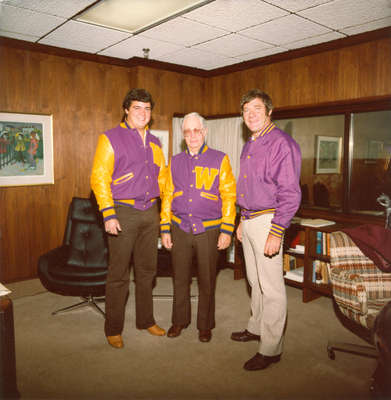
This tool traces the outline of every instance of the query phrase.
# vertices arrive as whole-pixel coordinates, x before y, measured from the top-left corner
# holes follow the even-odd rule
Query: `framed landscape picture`
[[[0,186],[17,186],[54,184],[53,163],[53,140],[52,115],[23,114],[19,113],[8,113],[0,112]]]
[[[342,141],[342,137],[321,136],[317,136],[316,149],[316,159],[315,174],[325,174],[340,173],[341,167]]]

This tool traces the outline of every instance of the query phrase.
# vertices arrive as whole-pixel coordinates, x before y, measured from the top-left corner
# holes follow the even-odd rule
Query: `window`
[[[344,115],[330,115],[328,116],[319,116],[304,118],[297,118],[278,120],[274,120],[275,124],[280,128],[292,136],[300,146],[302,154],[301,180],[302,196],[302,206],[305,207],[330,209],[341,211],[343,200],[343,176],[342,172],[343,156],[343,146],[344,128],[345,120]]]
[[[379,111],[359,113],[355,113],[351,115],[351,134],[353,146],[351,161],[351,172],[350,185],[349,208],[351,212],[369,214],[382,215],[385,209],[375,200],[383,193],[391,197],[391,167],[390,163],[391,149],[391,111],[385,111]]]

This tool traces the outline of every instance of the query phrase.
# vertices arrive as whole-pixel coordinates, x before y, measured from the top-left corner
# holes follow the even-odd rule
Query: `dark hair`
[[[154,103],[151,94],[147,91],[145,89],[133,88],[128,92],[123,101],[122,106],[124,110],[128,110],[133,100],[134,101],[138,101],[146,103],[150,103],[151,107],[152,110],[154,106]],[[126,114],[124,114],[123,121],[125,120],[126,116]]]
[[[256,98],[258,98],[262,100],[265,106],[266,110],[268,114],[273,110],[273,106],[272,101],[269,95],[259,89],[251,89],[251,90],[246,93],[246,94],[242,96],[240,104],[242,112],[243,110],[244,105],[253,100]]]

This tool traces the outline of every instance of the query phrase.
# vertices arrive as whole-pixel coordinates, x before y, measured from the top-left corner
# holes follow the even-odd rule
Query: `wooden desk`
[[[15,349],[14,324],[13,315],[13,305],[11,299],[6,296],[2,296],[0,299],[0,398],[18,398],[19,394],[16,383],[16,372]]]

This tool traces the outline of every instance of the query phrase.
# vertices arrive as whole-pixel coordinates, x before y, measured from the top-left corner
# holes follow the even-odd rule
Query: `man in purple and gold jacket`
[[[186,151],[172,157],[169,167],[166,184],[162,200],[161,221],[162,244],[168,249],[172,249],[172,260],[174,275],[174,296],[172,318],[172,325],[166,336],[173,338],[179,336],[182,330],[189,325],[191,316],[190,301],[190,287],[193,250],[197,257],[199,294],[197,324],[200,342],[209,342],[211,338],[211,331],[215,326],[215,288],[218,251],[225,249],[230,245],[236,213],[235,202],[235,181],[227,154],[210,148],[205,143],[206,130],[203,117],[196,113],[190,113],[184,117],[182,129],[187,147]]]
[[[121,335],[124,327],[125,309],[129,288],[129,264],[133,253],[136,285],[136,328],[147,329],[152,335],[163,336],[166,332],[155,323],[153,312],[152,288],[157,268],[157,249],[159,230],[159,215],[156,201],[164,187],[166,170],[164,157],[159,139],[150,133],[147,126],[150,121],[153,102],[151,95],[145,89],[132,89],[126,96],[123,102],[124,115],[123,120],[118,126],[102,134],[99,139],[94,160],[91,178],[91,185],[104,219],[105,230],[109,234],[108,241],[110,256],[106,287],[106,309],[105,332],[109,344],[117,349],[124,346]]]
[[[283,274],[282,245],[284,233],[300,204],[301,198],[300,181],[301,155],[299,146],[289,135],[277,128],[271,120],[272,102],[267,94],[254,88],[242,97],[241,106],[244,121],[252,135],[250,139],[244,146],[240,160],[240,173],[237,186],[237,202],[241,209],[241,221],[237,230],[237,237],[242,242],[248,279],[251,287],[251,315],[247,327],[244,331],[232,333],[231,339],[239,342],[260,341],[258,353],[244,364],[245,370],[258,370],[266,368],[272,363],[278,362],[283,351],[284,331],[286,321],[287,303]]]

